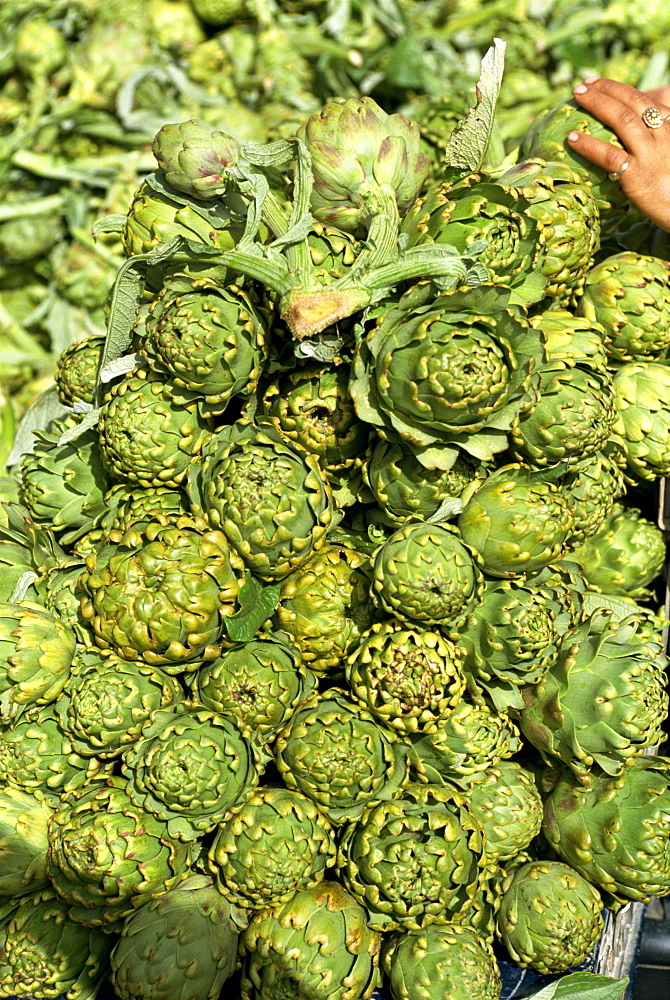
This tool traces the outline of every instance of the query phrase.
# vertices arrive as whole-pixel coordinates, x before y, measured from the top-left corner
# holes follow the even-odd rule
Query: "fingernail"
[[[591,84],[596,82],[599,78],[600,77],[595,76],[591,76],[586,78],[585,78],[584,82],[587,84]]]
[[[579,137],[579,133],[574,131],[568,133],[567,137],[568,141],[573,142],[574,142],[578,141]]]
[[[575,86],[573,93],[578,94],[582,94],[587,92],[588,91],[588,87],[582,84]]]

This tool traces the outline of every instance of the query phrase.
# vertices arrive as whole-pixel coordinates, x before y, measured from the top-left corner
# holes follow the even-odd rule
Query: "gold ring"
[[[660,109],[654,106],[650,106],[644,110],[641,116],[644,123],[647,127],[654,129],[661,127],[670,115],[664,115]]]
[[[612,181],[618,181],[622,175],[628,167],[630,163],[630,157],[624,161],[624,162],[618,171],[608,173],[608,178]]]

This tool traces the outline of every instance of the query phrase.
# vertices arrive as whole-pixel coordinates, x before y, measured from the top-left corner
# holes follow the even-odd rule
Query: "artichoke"
[[[294,649],[278,636],[259,634],[257,638],[244,643],[239,643],[222,652],[220,657],[203,665],[190,681],[194,698],[211,711],[232,717],[246,740],[263,742],[272,740],[277,730],[287,722],[296,708],[315,686],[315,678],[311,671],[306,670]]]
[[[660,652],[660,644],[650,643],[637,635],[638,624],[634,617],[612,622],[612,613],[601,611],[593,614],[581,625],[564,633],[559,658],[536,686],[524,690],[525,707],[520,714],[521,731],[549,763],[557,757],[587,786],[593,779],[591,769],[595,763],[610,775],[619,775],[629,760],[646,748],[659,744],[663,738],[661,728],[668,712],[668,697],[665,691],[667,658]]]
[[[191,503],[203,512],[213,527],[220,528],[251,571],[263,579],[281,579],[300,566],[315,552],[323,547],[332,517],[331,494],[315,459],[286,444],[273,426],[257,426],[241,421],[220,431],[205,451],[201,465],[194,467],[188,486]]]
[[[478,557],[461,539],[456,529],[445,524],[407,523],[388,537],[376,551],[373,562],[372,596],[383,609],[401,621],[456,628],[473,609],[481,596],[484,584]]]
[[[364,555],[345,545],[327,545],[281,581],[280,598],[274,617],[277,630],[286,634],[299,653],[305,665],[318,675],[338,673],[346,656],[358,645],[361,637],[379,617],[378,611],[370,597],[369,563]]]
[[[204,201],[215,199],[224,193],[230,181],[231,169],[236,167],[240,158],[240,146],[233,137],[200,121],[194,119],[183,123],[164,125],[155,136],[152,149],[155,157],[169,184],[176,189]]]
[[[246,291],[231,284],[223,288],[206,279],[192,279],[187,275],[173,275],[164,285],[162,292],[151,305],[140,353],[154,371],[162,372],[173,384],[204,398],[208,413],[222,412],[231,397],[239,394],[248,395],[254,390],[265,351],[265,324],[260,311]],[[170,393],[169,384],[165,384],[165,392]]]
[[[186,841],[196,841],[202,833],[213,829],[229,815],[230,810],[245,800],[258,782],[258,772],[252,752],[235,724],[229,717],[208,711],[196,703],[183,702],[170,709],[156,711],[142,729],[140,739],[124,752],[121,770],[127,780],[126,792],[139,810],[150,813],[166,823],[168,836]]]
[[[597,889],[566,864],[552,861],[538,861],[525,864],[515,871],[510,885],[503,894],[497,920],[497,934],[515,962],[524,968],[529,967],[545,974],[560,973],[584,961],[600,936],[603,928],[603,901]]]
[[[241,947],[244,958],[240,987],[241,1000],[274,1000],[283,995],[289,995],[296,1000],[368,1000],[379,982],[378,956],[380,944],[379,934],[368,927],[366,910],[338,883],[326,881],[295,893],[290,899],[254,916],[241,937]]]
[[[398,799],[370,806],[358,821],[347,827],[340,842],[338,865],[342,882],[369,912],[369,926],[376,930],[417,929],[432,923],[446,923],[469,908],[485,877],[484,839],[480,823],[469,810],[465,796],[453,787],[424,784],[409,784]]]
[[[528,847],[540,831],[543,819],[543,803],[532,774],[515,761],[504,760],[478,774],[471,775],[468,791],[469,809],[479,821],[485,834],[487,861],[496,863],[506,862],[515,858]]]
[[[208,855],[210,869],[215,876],[219,891],[233,903],[246,909],[264,910],[288,900],[297,892],[317,884],[323,880],[327,869],[335,865],[335,841],[331,824],[308,797],[286,788],[269,786],[261,788],[252,793],[227,821],[219,825]]]
[[[461,669],[462,650],[452,641],[438,632],[384,622],[373,626],[346,662],[346,677],[354,698],[385,725],[401,732],[434,732],[439,729],[459,703],[465,687],[465,679]]]
[[[48,823],[53,810],[42,800],[9,784],[0,791],[0,897],[17,897],[43,889],[49,882],[46,872],[46,855],[48,847]]]
[[[0,715],[4,720],[18,717],[30,705],[48,705],[57,699],[67,684],[76,651],[76,638],[71,629],[39,605],[25,601],[18,604],[0,602],[0,656],[7,667],[0,677]]]
[[[429,468],[450,469],[462,450],[482,461],[507,448],[509,432],[515,427],[522,413],[534,404],[533,369],[543,358],[541,345],[527,335],[526,323],[505,307],[510,291],[484,284],[475,291],[457,290],[426,301],[423,287],[407,292],[396,307],[387,309],[375,328],[359,343],[352,370],[351,393],[359,418],[375,426],[381,436],[392,441],[403,439],[422,464]]]
[[[604,328],[606,349],[610,357],[619,361],[650,361],[664,359],[670,346],[670,262],[659,258],[630,251],[625,251],[607,257],[588,272],[583,293],[577,304],[577,313],[599,324]]]
[[[137,540],[129,539],[128,544],[110,545],[89,557],[79,584],[83,592],[82,613],[91,624],[97,643],[103,648],[110,648],[123,658],[161,666],[166,672],[176,674],[195,669],[203,660],[214,659],[219,653],[225,618],[235,612],[241,572],[240,563],[221,532],[213,530],[198,531],[195,526],[163,527],[158,523],[150,523]]]
[[[99,443],[105,467],[113,476],[147,488],[162,486],[179,486],[185,479],[190,467],[199,455],[207,435],[208,424],[198,411],[195,394],[187,392],[177,395],[176,388],[169,388],[162,379],[144,369],[137,369],[132,375],[113,385],[105,396],[99,419]]]
[[[305,701],[280,733],[275,744],[275,762],[287,787],[301,792],[311,798],[335,825],[358,818],[370,802],[389,799],[398,796],[407,779],[406,750],[393,734],[376,723],[370,714],[350,700],[344,691],[332,687],[321,695],[314,694]]]
[[[473,996],[480,1000],[498,1000],[501,994],[502,984],[499,967],[492,949],[472,928],[453,922],[444,924],[432,924],[417,930],[410,930],[392,937],[383,951],[383,966],[388,976],[392,1000],[442,1000],[447,997],[451,1000],[470,1000]]]
[[[96,997],[107,974],[112,938],[97,928],[91,929],[69,918],[67,904],[58,898],[52,891],[46,890],[17,901],[7,902],[0,910],[0,989],[7,997],[44,998],[57,998],[63,996],[91,1000]]]
[[[104,346],[104,336],[93,335],[71,345],[58,355],[55,381],[59,400],[65,406],[71,407],[78,403],[94,404],[95,398],[95,388]]]
[[[576,554],[577,550],[603,528],[618,507],[616,500],[625,492],[625,484],[623,472],[616,460],[610,453],[613,449],[608,449],[593,454],[575,463],[570,464],[569,472],[560,480],[560,488],[566,498],[575,519],[575,523],[569,539],[572,550],[571,556],[576,561],[581,562],[580,557]],[[606,555],[607,545],[601,551]]]
[[[605,773],[595,773],[590,787],[585,787],[568,769],[562,773],[545,803],[543,833],[549,844],[566,863],[606,894],[607,905],[619,908],[631,899],[647,902],[653,895],[661,897],[670,893],[670,759],[662,756],[640,756],[633,759],[619,776],[613,777]]]
[[[618,411],[618,417],[613,430],[621,439],[627,470],[633,481],[641,480],[646,481],[670,475],[670,367],[661,363],[641,361],[622,364],[615,373],[613,383]]]
[[[509,465],[501,468],[487,478],[469,497],[457,521],[457,526],[465,543],[480,554],[485,573],[495,577],[512,578],[522,573],[532,573],[560,559],[566,550],[569,536],[574,524],[574,517],[566,499],[556,490],[552,483],[543,481],[535,473],[518,465]]]
[[[548,360],[563,362],[569,366],[585,365],[603,372],[608,366],[608,357],[604,342],[605,336],[605,329],[594,320],[575,314],[565,309],[555,307],[543,311],[529,318],[530,326],[540,332],[540,336],[544,343]]]
[[[222,986],[234,972],[237,960],[238,924],[241,915],[214,888],[210,879],[201,875],[193,875],[178,886],[146,904],[126,921],[111,956],[111,981],[118,1000],[176,1000],[218,1000]]]
[[[49,846],[47,858],[47,874],[58,894],[69,906],[67,912],[70,918],[87,926],[116,930],[120,922],[137,908],[179,884],[186,877],[191,858],[191,846],[169,836],[166,823],[136,807],[125,790],[125,780],[113,776],[105,782],[96,781],[63,797],[49,824]]]

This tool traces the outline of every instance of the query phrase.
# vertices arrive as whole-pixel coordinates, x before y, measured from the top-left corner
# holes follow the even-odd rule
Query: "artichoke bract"
[[[160,168],[164,171],[167,181],[173,188],[203,200],[213,200],[225,192],[230,179],[230,170],[236,166],[240,158],[239,144],[233,137],[201,121],[193,119],[187,122],[164,125],[155,136],[152,149]]]
[[[222,412],[231,397],[239,394],[248,395],[255,389],[265,351],[265,325],[259,310],[245,291],[231,284],[224,288],[204,279],[192,279],[187,275],[173,275],[165,284],[161,293],[151,305],[140,352],[154,372],[161,369],[174,384],[203,397],[208,414]]]
[[[192,875],[185,882],[146,904],[128,919],[110,957],[113,989],[120,1000],[135,1000],[138,996],[147,1000],[217,1000],[222,987],[234,972],[236,965],[240,913],[225,900],[206,876]]]
[[[614,376],[613,383],[618,410],[618,416],[613,430],[621,439],[627,470],[633,481],[646,481],[670,475],[670,367],[658,362],[629,362],[621,365]]]
[[[8,996],[31,998],[36,997],[57,997],[64,995],[82,1000],[94,1000],[107,974],[109,955],[113,942],[110,936],[97,928],[92,929],[68,918],[68,906],[51,891],[46,890],[17,901],[9,901],[0,908],[0,988]]]
[[[287,787],[301,792],[311,798],[333,823],[338,825],[360,816],[370,802],[389,799],[398,796],[407,779],[406,748],[401,745],[393,733],[377,724],[372,715],[350,700],[345,691],[331,687],[320,696],[315,694],[309,697],[280,733],[275,744],[276,765]]]
[[[228,816],[230,810],[245,799],[258,782],[259,775],[251,749],[232,720],[228,717],[205,709],[196,703],[181,702],[171,710],[158,710],[143,727],[138,742],[124,752],[121,770],[127,780],[126,792],[138,808],[154,815],[166,823],[168,836],[194,842],[202,833],[211,830]]]
[[[177,388],[167,389],[164,380],[144,369],[137,369],[131,376],[113,385],[105,396],[99,419],[99,444],[105,468],[115,477],[146,487],[165,486],[179,486],[185,479],[189,468],[197,458],[208,435],[208,423],[199,413],[194,394],[185,391],[177,398]]]
[[[91,625],[101,648],[110,648],[123,658],[157,665],[172,675],[195,669],[203,660],[214,659],[219,653],[225,618],[235,612],[241,572],[240,563],[221,531],[200,531],[193,525],[173,527],[152,523],[134,540],[115,546],[111,545],[90,556],[80,582],[83,593],[82,614]],[[151,579],[151,592],[146,591]]]
[[[0,717],[6,720],[18,717],[28,706],[49,704],[57,699],[66,686],[76,654],[76,638],[72,630],[40,605],[25,601],[20,603],[0,603],[0,656],[7,667],[0,677]]]
[[[492,949],[472,928],[454,922],[446,924],[431,924],[418,930],[411,930],[391,938],[383,952],[383,966],[389,978],[391,997],[395,1000],[443,1000],[446,996],[451,1000],[500,1000],[502,985],[499,967]]]
[[[394,202],[399,208],[405,208],[416,198],[428,170],[428,156],[420,149],[420,131],[415,123],[399,114],[388,115],[369,97],[347,99],[341,103],[328,104],[317,114],[311,115],[298,132],[311,155],[314,184],[312,195],[312,210],[317,220],[354,233],[364,227],[372,214],[381,212]]]
[[[323,881],[327,869],[333,867],[336,853],[333,828],[326,817],[309,798],[289,789],[271,786],[257,789],[227,821],[219,825],[208,855],[210,869],[215,876],[219,891],[232,902],[245,909],[263,910],[290,899],[294,893]]]
[[[405,441],[421,463],[430,468],[450,469],[462,450],[480,460],[488,460],[508,447],[508,433],[516,426],[522,412],[534,405],[533,370],[543,357],[541,345],[527,335],[526,324],[506,307],[509,291],[484,284],[476,292],[457,290],[426,301],[423,289],[408,291],[395,308],[388,309],[377,325],[359,344],[352,370],[351,394],[360,419],[372,424],[385,439]]]
[[[327,545],[281,581],[280,599],[273,619],[279,632],[284,633],[299,652],[303,662],[310,670],[319,675],[339,673],[346,656],[358,645],[361,637],[379,617],[379,612],[370,597],[369,561],[364,555],[345,545]]]
[[[618,777],[613,777],[603,772],[595,773],[590,788],[585,787],[569,770],[563,771],[545,804],[543,832],[550,845],[564,861],[605,893],[606,904],[617,909],[631,899],[647,902],[653,895],[661,897],[670,894],[670,758],[659,756],[639,756],[631,761]]]
[[[202,462],[193,469],[187,488],[192,504],[202,511],[213,527],[220,528],[251,571],[262,579],[281,579],[300,566],[316,551],[323,547],[332,518],[331,494],[315,459],[289,446],[272,426],[256,426],[243,421],[219,431],[204,452]]]
[[[659,258],[630,251],[626,251],[607,257],[587,273],[583,292],[577,303],[577,313],[602,325],[608,355],[619,361],[647,361],[664,359],[670,346],[670,263]]]
[[[208,709],[232,717],[245,738],[263,743],[272,739],[277,730],[287,722],[295,709],[311,691],[315,685],[315,676],[304,667],[295,649],[275,636],[262,634],[248,642],[237,644],[222,652],[220,657],[203,665],[190,681],[194,696]]]
[[[49,848],[47,858],[47,873],[58,894],[69,906],[67,911],[71,919],[88,926],[117,930],[120,922],[137,908],[184,880],[191,858],[191,846],[167,835],[167,824],[136,806],[125,790],[125,780],[113,776],[105,782],[96,781],[63,797],[49,824]]]
[[[560,559],[566,549],[574,518],[567,501],[550,482],[541,481],[531,470],[517,465],[504,466],[492,474],[472,493],[458,519],[457,526],[465,543],[479,553],[485,573],[498,577],[511,578],[522,573],[532,573]]]
[[[561,973],[585,960],[600,936],[603,926],[603,901],[597,889],[566,864],[549,861],[538,861],[525,864],[514,873],[511,883],[503,894],[497,919],[497,934],[515,962],[524,967],[529,967],[545,974]]]
[[[370,927],[377,930],[416,929],[432,923],[446,923],[468,910],[486,875],[482,827],[468,809],[466,797],[454,788],[425,784],[409,784],[397,799],[371,806],[356,823],[346,828],[339,847],[338,866],[343,883],[368,910]]]
[[[463,543],[456,529],[446,524],[432,524],[424,522],[406,524],[388,537],[376,551],[372,566],[372,595],[382,608],[400,620],[447,627],[455,627],[462,622],[475,606],[483,590],[483,577],[476,554]]]
[[[384,724],[401,732],[435,732],[459,704],[465,687],[465,678],[462,672],[462,650],[450,639],[438,632],[394,623],[383,622],[373,626],[346,662],[345,672],[353,697]]]
[[[380,935],[368,927],[366,910],[338,883],[326,881],[294,894],[289,900],[255,916],[241,937],[243,964],[240,986],[241,1000],[273,1000],[287,992],[296,1000],[368,1000],[380,980],[378,962]]]

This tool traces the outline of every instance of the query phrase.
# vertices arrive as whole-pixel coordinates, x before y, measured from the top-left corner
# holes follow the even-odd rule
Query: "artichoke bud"
[[[353,233],[363,225],[371,212],[379,211],[379,198],[382,187],[392,193],[400,208],[407,207],[417,195],[428,172],[429,158],[421,151],[419,127],[415,123],[398,114],[388,115],[369,97],[350,98],[341,104],[328,104],[317,114],[311,115],[298,132],[311,154],[314,183],[312,206],[316,219]]]
[[[185,123],[167,124],[160,129],[154,140],[152,149],[160,168],[164,171],[168,183],[178,190],[202,200],[213,200],[225,192],[231,175],[231,169],[237,165],[240,157],[240,146],[233,137],[202,122],[193,119]]]

